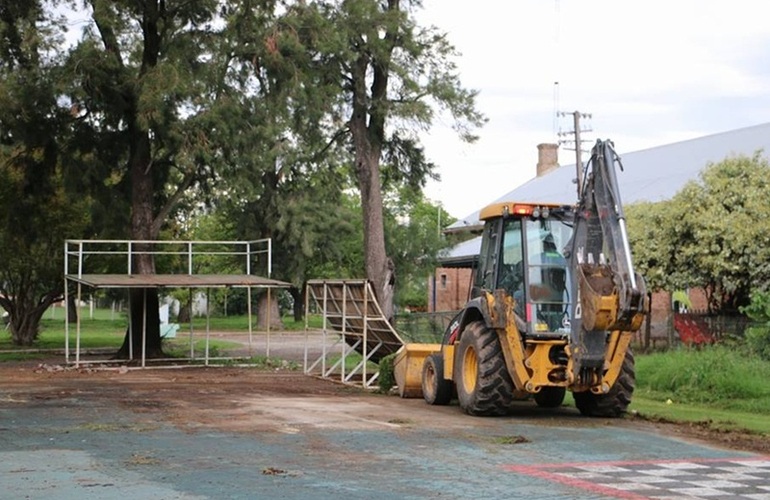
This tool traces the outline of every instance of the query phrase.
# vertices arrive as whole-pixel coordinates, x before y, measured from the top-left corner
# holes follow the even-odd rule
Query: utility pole
[[[557,134],[560,138],[558,142],[559,145],[573,143],[576,154],[576,177],[578,200],[582,195],[582,173],[583,169],[582,158],[582,142],[589,142],[581,139],[581,133],[586,132],[592,132],[591,128],[581,128],[581,119],[592,119],[591,113],[582,113],[578,111],[570,112],[565,112],[559,111],[556,115],[560,117],[573,116],[573,130],[563,132],[560,130]],[[561,137],[574,136],[574,139],[561,139]],[[568,147],[567,149],[574,149]]]

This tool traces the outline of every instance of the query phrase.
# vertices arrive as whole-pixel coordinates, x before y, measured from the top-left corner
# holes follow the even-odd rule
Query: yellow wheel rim
[[[462,379],[464,389],[467,394],[470,394],[474,392],[476,386],[478,374],[478,362],[475,350],[472,346],[468,346],[463,354]]]

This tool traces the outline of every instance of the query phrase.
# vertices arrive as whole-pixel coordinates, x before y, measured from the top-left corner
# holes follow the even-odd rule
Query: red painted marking
[[[704,463],[738,461],[744,462],[749,461],[766,461],[770,460],[770,456],[756,456],[752,457],[699,458],[695,459],[682,458],[678,459],[661,459],[619,461],[570,462],[530,465],[510,465],[505,467],[510,469],[519,468],[537,468],[558,469],[574,467],[599,466],[624,466],[680,463],[684,462],[691,463]]]
[[[506,468],[511,471],[563,484],[567,486],[579,488],[594,493],[630,500],[648,500],[648,498],[634,493],[610,487],[592,483],[584,480],[563,476],[553,472],[546,471],[530,466],[507,466]]]

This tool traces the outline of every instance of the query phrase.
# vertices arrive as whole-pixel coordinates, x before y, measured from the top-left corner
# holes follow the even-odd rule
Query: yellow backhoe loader
[[[640,328],[648,308],[644,280],[634,272],[615,170],[620,161],[610,141],[597,141],[586,169],[577,206],[516,202],[497,203],[482,209],[480,217],[484,224],[480,254],[469,302],[453,320],[440,343],[428,348],[406,344],[395,361],[395,374],[402,396],[420,394],[432,405],[446,405],[456,396],[460,407],[470,415],[500,415],[509,412],[513,401],[532,398],[541,407],[560,407],[569,389],[580,412],[585,415],[614,417],[623,414],[630,403],[635,381],[634,358],[629,346],[632,334]]]

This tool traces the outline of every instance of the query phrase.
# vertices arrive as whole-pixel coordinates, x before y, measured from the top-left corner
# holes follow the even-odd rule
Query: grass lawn
[[[114,313],[110,310],[96,309],[91,318],[88,310],[81,311],[80,332],[80,349],[117,349],[122,345],[128,323],[125,313]],[[8,351],[0,354],[0,361],[4,361],[42,358],[46,355],[37,351],[62,350],[65,346],[65,320],[61,309],[52,314],[47,312],[41,322],[39,337],[32,347],[13,346],[9,330],[0,331],[0,351]],[[233,316],[229,317],[210,317],[210,331],[248,331],[248,316]],[[184,356],[189,354],[188,325],[182,325],[175,338],[164,341],[169,353]],[[206,318],[194,318],[193,323],[196,356],[203,355],[206,340],[202,338],[206,330]],[[241,344],[211,338],[209,342],[210,355],[215,356],[226,350],[238,347]],[[74,322],[69,324],[69,347],[75,349],[77,327]],[[253,318],[253,331],[256,331],[256,322]],[[292,327],[297,327],[299,323],[291,321]],[[303,321],[300,329],[304,329]]]
[[[669,421],[703,423],[714,429],[737,430],[746,430],[770,436],[770,419],[767,414],[753,413],[735,410],[721,410],[709,406],[675,402],[669,403],[657,400],[649,399],[643,395],[635,395],[630,406],[630,411],[635,411],[640,415],[649,419],[660,419]]]
[[[770,363],[752,354],[742,344],[709,346],[698,349],[685,347],[661,353],[636,356],[636,388],[630,408],[645,418],[704,423],[715,429],[744,429],[770,436]]]
[[[81,320],[81,337],[80,342],[81,348],[89,348],[110,347],[119,348],[122,343],[126,327],[124,322],[99,319],[87,320]],[[0,337],[0,350],[17,350],[40,349],[44,350],[55,349],[63,349],[65,345],[65,328],[63,320],[56,320],[44,319],[41,323],[41,329],[36,343],[29,348],[14,346],[11,342],[10,332],[6,331]],[[74,348],[76,339],[76,327],[71,323],[69,333],[69,345]]]
[[[92,313],[86,309],[81,310],[80,333],[80,348],[119,348],[122,343],[128,323],[126,312],[117,312],[106,309],[95,309]],[[9,331],[0,331],[0,351],[11,351],[63,349],[65,344],[65,324],[64,311],[59,308],[46,313],[41,321],[40,332],[36,343],[28,349],[12,345]],[[249,320],[247,315],[235,316],[212,316],[208,321],[210,331],[222,331],[245,332],[249,331]],[[301,331],[305,329],[305,321],[294,321],[292,316],[283,317],[284,331]],[[199,336],[206,331],[207,317],[195,317],[192,322],[195,335]],[[308,322],[310,328],[322,328],[322,316],[310,315]],[[76,323],[69,323],[69,346],[75,348]],[[189,324],[183,324],[176,335],[182,337],[189,329]],[[252,317],[252,331],[258,333],[256,321],[256,317]],[[221,348],[228,347],[222,344]]]

